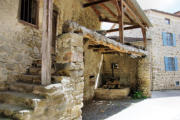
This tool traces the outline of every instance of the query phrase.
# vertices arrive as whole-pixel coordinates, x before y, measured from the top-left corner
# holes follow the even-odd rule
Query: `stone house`
[[[180,56],[179,49],[180,41],[179,43],[180,37],[180,12],[178,12],[174,13],[174,14],[161,11],[152,9],[148,10],[144,10],[147,16],[153,25],[153,27],[151,27],[147,30],[148,48],[151,48],[147,51],[149,51],[149,60],[151,64],[151,73],[152,90],[159,90],[176,89],[180,89],[180,79],[179,81],[180,75],[180,70],[179,72],[180,62],[179,64]],[[133,39],[137,38],[136,39],[136,42],[134,41],[131,43],[137,45],[142,45],[142,38],[140,38],[141,34],[139,34],[140,30],[140,29],[130,31],[126,31],[125,36],[127,36]]]
[[[147,50],[124,44],[124,30],[140,27],[144,34],[144,43],[146,39],[145,29],[152,25],[135,0],[117,1],[104,0],[98,1],[88,0],[88,2],[84,0],[1,0],[0,3],[0,89],[0,119],[35,120],[78,120],[82,119],[81,114],[81,109],[84,103],[94,98],[96,93],[101,95],[101,88],[96,92],[97,88],[101,87],[105,79],[116,78],[119,86],[123,84],[122,93],[114,92],[118,95],[114,97],[121,98],[128,95],[130,91],[137,88],[143,91],[145,95],[150,96],[150,69],[150,65],[147,59]],[[120,41],[116,41],[105,36],[100,30],[100,26],[102,21],[115,23],[119,23],[119,29]],[[114,69],[112,77],[112,64]],[[146,76],[143,74],[149,74]]]

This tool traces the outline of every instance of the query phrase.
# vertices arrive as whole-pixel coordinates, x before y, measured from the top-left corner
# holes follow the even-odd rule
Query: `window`
[[[170,25],[170,19],[166,18],[165,19],[165,23],[169,25]]]
[[[37,15],[38,11],[38,4],[37,0],[21,0],[21,4],[20,8],[21,6],[20,11],[20,20],[21,20],[34,25],[37,25],[37,19],[38,13]]]
[[[166,37],[167,45],[169,46],[173,46],[174,45],[173,40],[173,34],[171,33],[166,33]]]
[[[168,71],[178,71],[178,62],[177,57],[164,57],[165,66],[165,70]]]
[[[178,81],[175,82],[176,86],[180,86],[180,82]]]
[[[163,37],[163,45],[166,46],[176,46],[176,38],[175,34],[171,33],[163,32],[162,35],[163,33],[162,39]]]

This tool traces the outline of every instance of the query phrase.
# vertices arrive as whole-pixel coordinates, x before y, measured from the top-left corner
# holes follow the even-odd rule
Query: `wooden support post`
[[[120,1],[120,6],[118,0],[114,0],[114,5],[115,3],[118,12],[118,16],[119,26],[119,32],[120,42],[123,43],[124,43],[124,20],[123,22],[124,17],[123,4],[123,0]]]
[[[146,29],[145,28],[141,28],[143,37],[144,45],[145,50],[147,46],[147,39],[146,36],[147,38],[146,33]]]
[[[52,21],[53,5],[53,0],[44,0],[43,17],[43,28],[42,45],[41,49],[42,55],[42,60],[41,77],[41,83],[42,85],[46,85],[51,84],[51,50],[52,34]]]

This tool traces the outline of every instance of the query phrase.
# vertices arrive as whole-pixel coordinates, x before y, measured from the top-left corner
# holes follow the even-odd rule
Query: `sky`
[[[142,9],[156,9],[167,12],[173,13],[179,11],[180,11],[180,0],[137,0],[140,5]]]

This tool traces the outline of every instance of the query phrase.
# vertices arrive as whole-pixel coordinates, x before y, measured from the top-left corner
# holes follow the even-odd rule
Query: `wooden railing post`
[[[42,44],[41,48],[42,56],[42,60],[41,77],[41,83],[42,85],[46,85],[51,84],[51,49],[52,33],[52,21],[53,5],[53,0],[44,0],[43,17],[43,29]]]

